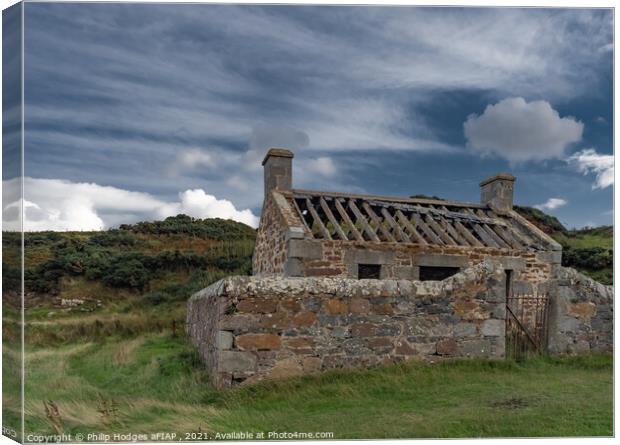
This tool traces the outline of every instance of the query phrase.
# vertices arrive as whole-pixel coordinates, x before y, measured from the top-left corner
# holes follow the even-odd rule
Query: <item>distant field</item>
[[[432,365],[412,363],[361,371],[337,371],[315,376],[222,391],[212,388],[193,351],[181,336],[174,338],[167,332],[138,335],[132,338],[111,338],[98,342],[86,342],[51,348],[43,347],[27,349],[26,408],[26,427],[28,431],[51,433],[55,424],[72,433],[130,431],[138,433],[155,431],[208,434],[239,431],[316,432],[334,432],[334,439],[357,438],[486,437],[530,436],[612,436],[612,358],[607,356],[533,360],[522,364],[500,361],[462,361]],[[60,414],[58,419],[46,419],[43,400],[55,402]],[[6,412],[6,420],[17,420],[17,413]],[[5,367],[12,355],[5,351]]]
[[[608,249],[613,249],[613,227],[609,226],[590,229],[584,229],[577,231],[569,231],[564,234],[560,233],[553,236],[561,243],[561,244],[575,248],[587,248],[600,247]]]
[[[574,230],[554,233],[553,236],[563,247],[563,265],[575,268],[581,272],[602,283],[607,284],[613,284],[613,229],[612,225],[588,229]]]

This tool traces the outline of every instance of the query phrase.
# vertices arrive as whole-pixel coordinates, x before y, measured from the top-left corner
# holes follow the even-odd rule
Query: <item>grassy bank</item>
[[[216,390],[211,387],[193,352],[182,337],[172,337],[170,332],[147,333],[131,338],[109,338],[104,341],[61,346],[32,348],[26,351],[26,431],[49,434],[60,427],[64,432],[77,433],[130,431],[135,433],[176,432],[182,435],[193,432],[208,433],[242,431],[316,432],[321,431],[334,432],[334,438],[494,437],[505,436],[591,436],[612,434],[612,362],[609,356],[535,360],[520,364],[510,362],[462,361],[431,365],[412,363],[359,371],[341,371],[225,391]],[[59,409],[58,419],[46,417],[44,401],[52,401]],[[5,360],[11,360],[10,352],[5,351]],[[5,413],[11,418],[17,413]]]

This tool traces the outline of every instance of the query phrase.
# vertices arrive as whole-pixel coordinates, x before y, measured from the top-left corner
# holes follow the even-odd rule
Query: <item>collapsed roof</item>
[[[326,192],[293,189],[289,192],[282,193],[296,211],[306,230],[306,234],[316,239],[382,243],[414,243],[426,245],[485,247],[536,251],[553,249],[556,243],[543,233],[534,228],[514,211],[499,213],[482,204],[437,200],[397,198],[393,197]]]

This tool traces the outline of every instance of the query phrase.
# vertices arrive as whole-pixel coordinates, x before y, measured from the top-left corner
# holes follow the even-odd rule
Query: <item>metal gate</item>
[[[546,354],[547,346],[549,301],[548,294],[532,295],[511,294],[507,297],[506,310],[506,357],[518,360],[523,360],[532,355]]]

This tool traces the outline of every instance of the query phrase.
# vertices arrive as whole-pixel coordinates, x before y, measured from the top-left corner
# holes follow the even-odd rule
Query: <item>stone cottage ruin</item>
[[[480,182],[480,203],[365,195],[293,189],[292,152],[284,149],[270,149],[263,162],[265,195],[253,261],[253,277],[229,277],[194,295],[188,304],[188,333],[199,349],[215,383],[220,386],[352,366],[368,366],[413,358],[436,360],[454,357],[506,357],[531,352],[570,353],[612,349],[612,289],[561,265],[562,246],[513,210],[514,177],[504,172]]]

